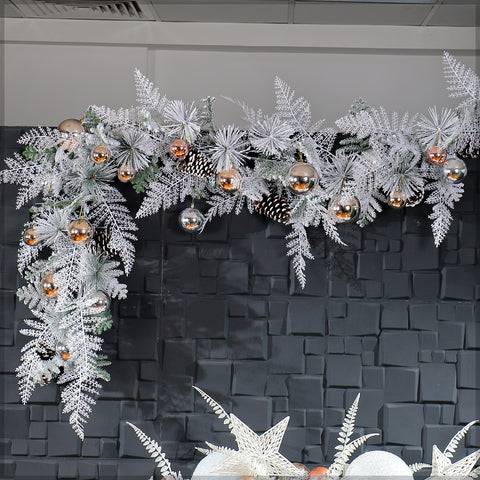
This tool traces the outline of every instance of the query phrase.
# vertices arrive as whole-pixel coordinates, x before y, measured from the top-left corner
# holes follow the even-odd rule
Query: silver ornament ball
[[[200,211],[195,208],[187,208],[182,211],[179,216],[179,223],[182,229],[186,232],[190,233],[194,233],[200,231],[205,223],[205,219],[203,215]]]
[[[63,360],[67,360],[69,358],[70,354],[70,352],[68,348],[64,343],[60,342],[56,344],[56,352],[60,355]]]
[[[290,168],[286,178],[286,182],[289,189],[296,195],[304,195],[309,193],[318,185],[318,174],[314,168],[310,165],[305,163],[297,163]]]
[[[462,181],[467,174],[467,167],[464,161],[457,157],[449,157],[442,168],[443,174],[445,178],[449,181],[453,183],[458,183]]]
[[[85,297],[85,305],[89,314],[91,315],[95,315],[103,313],[109,309],[110,305],[110,299],[108,295],[102,291],[97,291],[90,294]]]
[[[359,200],[355,197],[344,198],[343,199],[341,195],[337,195],[330,200],[328,207],[328,212],[330,217],[337,223],[350,223],[355,221],[358,217],[360,213],[360,204]]]

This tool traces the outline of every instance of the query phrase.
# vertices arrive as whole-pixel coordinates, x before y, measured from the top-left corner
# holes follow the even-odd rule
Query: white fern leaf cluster
[[[376,433],[364,435],[352,441],[350,439],[354,431],[355,424],[355,420],[358,410],[358,406],[360,398],[360,394],[358,394],[346,414],[338,438],[338,444],[335,448],[337,451],[334,457],[334,463],[328,468],[327,476],[331,478],[337,478],[342,476],[346,469],[349,460],[352,454],[371,437],[380,435]]]
[[[178,203],[182,202],[194,192],[203,192],[207,185],[207,179],[182,172],[172,163],[166,163],[162,171],[161,175],[157,175],[154,180],[150,183],[148,191],[136,215],[139,219],[156,213],[161,209],[165,210]]]
[[[448,85],[447,90],[449,90],[452,97],[468,97],[466,102],[479,101],[480,99],[480,78],[476,75],[472,69],[468,68],[457,60],[450,54],[445,51],[443,57],[444,75]]]
[[[222,421],[224,425],[227,425],[230,430],[234,427],[231,421],[230,416],[224,409],[220,404],[219,404],[211,397],[197,386],[192,387],[197,391],[218,417]]]
[[[194,103],[188,104],[180,100],[172,100],[167,103],[163,113],[167,123],[166,127],[168,130],[170,136],[183,138],[189,143],[193,143],[196,139],[200,132],[200,124],[197,109]]]
[[[306,259],[312,260],[314,259],[306,231],[304,225],[300,223],[292,223],[292,232],[286,236],[287,243],[286,245],[288,250],[287,255],[291,258],[292,268],[294,269],[296,277],[301,287],[304,288],[306,284],[306,276],[305,272],[306,268]]]
[[[133,424],[129,422],[126,422],[134,431],[137,436],[142,444],[146,449],[147,453],[153,458],[162,475],[167,478],[171,478],[175,480],[181,480],[182,477],[180,472],[175,472],[172,470],[170,461],[168,459],[158,443],[145,434],[143,431]]]
[[[162,113],[167,101],[166,97],[162,95],[150,80],[137,69],[136,68],[134,74],[137,99],[137,103],[146,110],[155,111],[160,114]]]
[[[311,111],[309,102],[303,97],[295,98],[295,91],[290,88],[283,80],[276,76],[274,84],[276,97],[276,108],[278,116],[285,119],[290,123],[293,130],[297,132],[305,132],[310,129],[311,121]]]
[[[435,245],[439,246],[447,234],[453,218],[451,211],[454,207],[454,204],[459,201],[462,197],[464,189],[462,183],[454,184],[443,179],[440,179],[426,185],[425,190],[431,191],[430,195],[426,198],[425,203],[433,205],[432,212],[429,216],[429,219],[433,220],[432,225],[432,231]]]
[[[423,469],[430,468],[431,468],[431,466],[430,464],[422,463],[417,462],[417,463],[410,464],[409,467],[412,473],[413,474],[414,474]]]

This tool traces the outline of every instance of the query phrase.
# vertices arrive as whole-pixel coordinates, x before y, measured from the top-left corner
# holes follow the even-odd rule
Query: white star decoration
[[[239,450],[235,450],[224,447],[219,447],[206,442],[211,450],[222,453],[229,458],[215,468],[214,472],[225,473],[237,473],[243,475],[251,475],[256,477],[273,476],[292,476],[299,477],[304,476],[304,472],[297,468],[278,451],[280,447],[289,421],[289,417],[285,418],[267,431],[259,436],[244,423],[233,414],[229,414],[232,425],[232,433],[235,437]]]
[[[450,477],[465,478],[469,476],[478,460],[480,459],[480,449],[474,452],[460,460],[452,464],[451,458],[455,452],[459,442],[466,434],[472,425],[478,422],[476,421],[472,421],[460,430],[452,439],[444,452],[441,452],[437,446],[433,445],[432,455],[431,476],[428,478],[441,477]]]

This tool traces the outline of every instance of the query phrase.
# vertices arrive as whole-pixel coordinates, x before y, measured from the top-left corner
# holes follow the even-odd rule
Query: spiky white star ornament
[[[464,426],[451,440],[443,452],[435,445],[433,445],[432,454],[432,464],[417,463],[409,466],[414,473],[424,468],[432,468],[429,479],[444,477],[452,478],[456,477],[464,480],[477,478],[480,474],[480,467],[474,470],[474,467],[480,458],[480,449],[477,450],[454,463],[451,460],[457,448],[459,443],[466,435],[472,426],[479,421],[475,420]]]
[[[304,474],[279,452],[290,417],[286,417],[262,435],[258,435],[237,417],[233,414],[229,414],[233,426],[232,431],[238,446],[238,451],[206,442],[207,446],[212,450],[225,455],[229,458],[217,466],[214,471],[224,473],[229,473],[247,475],[258,477],[281,476],[291,476],[300,477]]]

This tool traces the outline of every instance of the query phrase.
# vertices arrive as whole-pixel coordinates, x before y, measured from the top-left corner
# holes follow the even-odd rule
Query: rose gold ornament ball
[[[131,181],[135,176],[136,172],[134,168],[130,165],[129,164],[125,164],[118,169],[117,176],[119,180],[123,183],[127,183]]]
[[[431,164],[436,165],[442,165],[446,162],[447,154],[446,150],[436,145],[434,145],[427,150],[427,154],[428,160]]]
[[[170,143],[169,149],[171,153],[176,159],[180,160],[186,157],[189,151],[188,143],[184,140],[179,138],[174,140]]]

